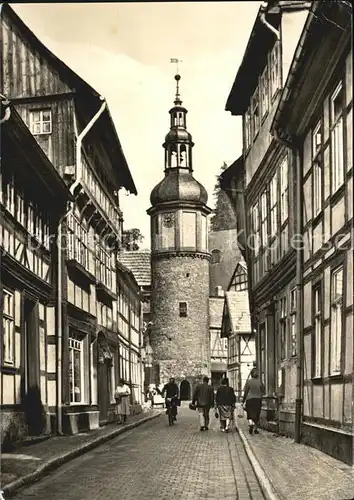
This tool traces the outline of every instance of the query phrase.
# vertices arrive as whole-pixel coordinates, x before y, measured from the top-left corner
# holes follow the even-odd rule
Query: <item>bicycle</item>
[[[167,415],[168,417],[169,426],[172,426],[174,423],[176,418],[173,411],[175,407],[174,404],[174,400],[175,402],[176,398],[175,396],[171,398],[166,398]]]

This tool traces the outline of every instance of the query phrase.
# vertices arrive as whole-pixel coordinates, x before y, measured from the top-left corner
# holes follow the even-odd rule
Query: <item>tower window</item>
[[[211,263],[213,264],[220,263],[221,257],[221,251],[216,249],[211,252]]]
[[[182,317],[187,317],[187,303],[185,302],[180,302],[179,305],[179,316]]]

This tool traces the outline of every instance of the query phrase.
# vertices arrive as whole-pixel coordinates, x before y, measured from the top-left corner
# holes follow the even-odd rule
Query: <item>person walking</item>
[[[221,380],[221,385],[218,389],[216,395],[216,405],[218,410],[221,426],[221,430],[224,432],[229,432],[230,427],[230,423],[236,400],[235,396],[234,391],[228,384],[228,380],[229,379],[225,378]]]
[[[200,423],[200,431],[204,431],[209,429],[210,416],[209,418],[210,409],[214,406],[214,393],[213,389],[209,383],[209,378],[206,376],[203,377],[203,382],[197,385],[194,392],[192,401],[192,405],[196,406],[198,410]]]
[[[170,404],[171,405],[172,411],[172,416],[175,422],[176,421],[178,412],[177,408],[179,395],[179,389],[173,377],[170,377],[169,382],[165,384],[161,392],[162,397],[165,397],[166,414],[168,414]]]
[[[125,383],[123,379],[120,379],[119,384],[116,389],[115,396],[116,401],[117,405],[117,423],[126,423],[128,415],[130,414],[130,398],[131,392],[129,386]]]
[[[261,409],[262,398],[265,393],[265,388],[261,380],[259,379],[257,370],[254,368],[251,372],[251,377],[247,380],[244,388],[243,397],[243,406],[247,413],[247,417],[249,424],[249,433],[252,434],[254,433],[257,434],[260,432],[258,430],[260,413]]]

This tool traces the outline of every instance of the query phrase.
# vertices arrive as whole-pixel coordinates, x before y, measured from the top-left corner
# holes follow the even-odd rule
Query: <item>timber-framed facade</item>
[[[37,141],[69,188],[75,200],[61,225],[60,265],[61,301],[56,315],[57,327],[63,347],[61,372],[59,432],[75,433],[85,429],[93,429],[110,419],[109,403],[114,399],[113,377],[114,372],[112,347],[112,340],[117,339],[115,349],[119,350],[117,337],[118,333],[117,259],[122,235],[123,214],[119,206],[119,190],[124,187],[129,193],[138,194],[127,163],[106,101],[92,88],[45,47],[7,4],[2,6],[2,16],[4,93],[12,102]],[[107,370],[101,367],[102,357]]]
[[[300,209],[297,214],[303,238],[300,249],[299,273],[301,277],[301,307],[302,313],[300,346],[302,354],[303,391],[300,395],[302,407],[301,437],[302,441],[352,465],[353,461],[353,235],[352,85],[352,63],[351,22],[347,6],[341,3],[313,2],[297,52],[274,120],[273,129],[289,146],[288,151],[297,167],[297,181],[301,187]],[[330,19],[325,24],[317,22],[318,19]]]
[[[57,339],[55,333],[55,307],[57,295],[57,250],[56,239],[59,222],[66,212],[68,201],[72,199],[69,190],[12,105],[7,102],[8,116],[1,124],[1,151],[2,155],[0,197],[1,210],[0,227],[1,253],[1,379],[0,390],[2,447],[7,448],[13,441],[24,440],[30,436],[40,436],[51,433],[53,419],[56,413],[56,374],[57,370],[56,357]],[[4,103],[2,99],[1,114],[3,119]]]
[[[252,322],[257,331],[257,365],[266,388],[261,415],[262,426],[288,434],[295,421],[295,386],[285,380],[292,380],[296,371],[296,328],[295,253],[290,244],[294,229],[295,208],[294,203],[295,191],[293,166],[286,148],[270,135],[271,125],[289,69],[288,61],[291,60],[308,12],[309,2],[276,2],[265,11],[260,7],[245,54],[226,104],[226,109],[234,115],[243,116],[243,154],[230,168],[230,173],[224,171],[222,186],[235,203],[243,196],[242,204],[235,205],[235,211],[242,211],[237,230],[244,232],[239,239],[248,268],[250,303]],[[263,23],[265,18],[269,25]]]

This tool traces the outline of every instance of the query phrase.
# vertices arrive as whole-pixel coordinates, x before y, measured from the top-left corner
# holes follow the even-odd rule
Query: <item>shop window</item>
[[[322,376],[322,307],[321,286],[317,285],[313,290],[313,352],[313,375],[318,378]]]
[[[69,373],[70,395],[70,400],[72,404],[84,402],[84,341],[74,337],[69,337]]]
[[[287,336],[287,302],[286,297],[282,297],[279,302],[280,308],[280,321],[279,319],[280,327],[280,359],[283,360],[286,358],[286,354]]]
[[[296,318],[297,296],[297,292],[296,288],[290,291],[290,340],[291,352],[291,356],[296,356],[297,352],[297,331]]]
[[[13,294],[8,291],[4,289],[3,292],[3,358],[3,362],[6,364],[14,364],[14,356],[15,348],[14,344],[15,340],[14,303],[14,298]]]

